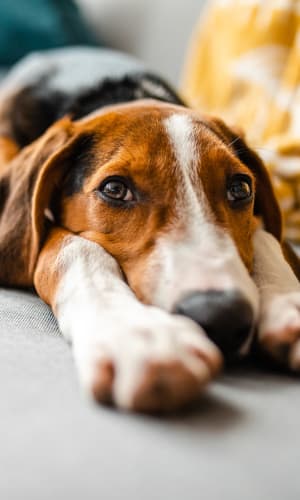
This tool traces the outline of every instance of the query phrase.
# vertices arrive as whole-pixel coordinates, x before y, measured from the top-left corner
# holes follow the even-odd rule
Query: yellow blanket
[[[206,11],[197,26],[189,48],[183,76],[182,89],[183,96],[191,106],[221,116],[230,124],[235,124],[243,128],[249,143],[265,161],[271,172],[276,192],[283,211],[285,224],[285,236],[300,243],[300,0],[212,0],[207,2]]]

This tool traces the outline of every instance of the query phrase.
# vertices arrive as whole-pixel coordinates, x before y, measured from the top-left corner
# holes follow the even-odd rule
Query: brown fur
[[[77,136],[74,132],[72,124],[68,119],[64,119],[54,125],[39,139],[24,149],[18,154],[11,161],[1,168],[0,175],[0,188],[3,192],[1,202],[0,227],[0,257],[1,261],[0,274],[0,280],[1,284],[13,286],[31,286],[33,282],[33,274],[36,261],[46,232],[47,222],[44,212],[48,205],[52,194],[58,186],[66,164],[65,160],[68,153],[72,148]]]
[[[69,232],[78,234],[102,245],[118,262],[131,286],[141,300],[148,301],[140,289],[139,282],[147,261],[147,256],[159,234],[168,230],[174,216],[174,200],[180,185],[180,177],[176,173],[174,153],[161,124],[161,117],[165,118],[175,111],[190,114],[198,120],[199,148],[201,143],[201,166],[199,174],[217,223],[227,229],[232,236],[243,260],[251,273],[253,254],[251,240],[257,221],[257,216],[261,216],[267,229],[280,239],[281,235],[281,218],[268,175],[260,159],[221,122],[197,115],[190,110],[172,105],[148,101],[141,101],[128,104],[109,107],[96,115],[73,123],[67,117],[53,125],[42,137],[26,148],[9,161],[16,151],[13,144],[7,144],[7,151],[1,155],[9,162],[0,170],[0,189],[3,193],[1,204],[0,225],[0,282],[5,285],[32,286],[35,268],[35,286],[44,300],[51,303],[56,280],[43,275],[49,270],[58,249]],[[128,209],[113,207],[104,202],[97,194],[97,188],[107,175],[129,175],[141,194],[141,199]],[[64,184],[67,172],[72,176],[72,155],[78,141],[84,135],[93,135],[92,167],[79,192],[68,195]],[[232,211],[226,200],[226,177],[234,173],[246,173],[254,178],[256,192],[255,207],[250,205],[238,211]],[[45,209],[50,208],[53,202],[55,210],[54,232],[45,216]],[[243,147],[243,155],[238,151]]]

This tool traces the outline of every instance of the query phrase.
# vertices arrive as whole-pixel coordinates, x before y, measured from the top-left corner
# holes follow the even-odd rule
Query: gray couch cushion
[[[228,373],[210,388],[192,411],[168,418],[154,418],[124,414],[92,404],[80,394],[69,348],[58,332],[56,323],[49,309],[35,296],[25,292],[0,290],[0,498],[4,500],[28,499],[33,500],[101,499],[160,500],[216,500],[221,498],[231,500],[300,500],[299,462],[300,454],[299,420],[300,408],[300,382],[295,378],[247,369]]]
[[[20,333],[28,332],[50,335],[59,335],[59,330],[55,319],[49,307],[35,295],[27,291],[9,290],[0,289],[0,331],[9,329],[11,341],[17,340]]]

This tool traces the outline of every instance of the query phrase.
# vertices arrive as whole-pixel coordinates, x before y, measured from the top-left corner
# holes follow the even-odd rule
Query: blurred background
[[[85,18],[97,36],[113,47],[133,54],[149,64],[151,68],[158,71],[172,83],[177,86],[182,68],[186,49],[194,26],[206,0],[75,0]]]
[[[194,25],[204,4],[204,0],[186,0],[182,1],[166,0],[22,0],[0,0],[0,76],[26,54],[36,50],[75,45],[95,45],[100,44],[133,54],[149,65],[149,69],[155,70],[174,84],[178,84],[179,76],[181,72],[186,48]]]

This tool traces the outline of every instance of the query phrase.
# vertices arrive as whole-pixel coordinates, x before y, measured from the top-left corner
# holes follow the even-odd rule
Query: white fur
[[[180,168],[182,173],[185,177],[196,178],[194,174],[200,160],[201,159],[198,153],[198,143],[195,138],[195,134],[193,121],[191,117],[185,114],[176,113],[165,119],[165,126],[171,143],[174,149],[178,165]]]
[[[166,100],[169,96],[170,99],[170,95],[169,93],[164,86],[150,79],[143,78],[141,82],[141,87],[142,85],[143,90],[151,94],[152,94],[152,98],[158,98]],[[144,93],[141,95],[144,96]]]
[[[215,289],[219,290],[234,289],[241,291],[253,307],[254,312],[258,312],[258,292],[244,265],[232,240],[225,231],[216,226],[207,200],[199,179],[196,174],[201,160],[198,149],[193,122],[191,118],[183,114],[174,114],[165,120],[165,125],[169,138],[174,150],[182,181],[180,190],[177,194],[176,219],[165,235],[159,238],[152,256],[152,260],[146,273],[150,278],[153,268],[158,268],[159,279],[153,291],[152,303],[170,311],[176,302],[189,291]]]
[[[109,360],[114,364],[115,376],[113,387],[113,399],[119,407],[130,408],[136,391],[148,364],[152,362],[166,363],[174,360],[178,361],[189,371],[193,372],[198,379],[200,387],[208,381],[211,376],[211,370],[206,362],[191,353],[192,347],[206,355],[212,366],[217,366],[219,362],[218,352],[199,327],[191,321],[182,317],[171,316],[161,310],[140,303],[122,279],[121,273],[114,259],[97,244],[76,236],[68,238],[57,260],[57,267],[64,274],[57,291],[55,309],[61,331],[73,343],[73,351],[82,384],[89,392],[97,375],[97,370],[102,361]]]
[[[272,350],[283,344],[289,344],[291,347],[289,362],[291,368],[300,371],[300,285],[293,271],[285,259],[280,245],[276,239],[270,234],[262,230],[258,230],[254,237],[255,258],[254,265],[254,279],[260,291],[260,303],[259,336],[260,340],[272,354]]]

